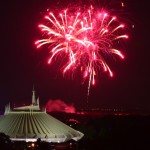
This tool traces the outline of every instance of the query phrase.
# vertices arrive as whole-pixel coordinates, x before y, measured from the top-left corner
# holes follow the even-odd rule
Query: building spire
[[[33,105],[36,104],[36,100],[35,95],[34,85],[33,85],[32,98],[32,103]]]
[[[37,99],[37,104],[39,107],[39,96]]]
[[[9,113],[10,111],[10,103],[8,103],[5,107],[5,114],[4,112],[5,115]]]

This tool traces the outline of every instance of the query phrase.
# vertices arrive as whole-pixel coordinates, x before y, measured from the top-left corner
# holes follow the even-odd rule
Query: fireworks
[[[112,78],[113,74],[107,62],[108,56],[112,56],[113,54],[117,55],[124,60],[124,56],[118,48],[115,48],[123,41],[121,40],[129,37],[123,31],[124,25],[119,23],[116,17],[112,16],[105,12],[96,10],[92,6],[88,9],[83,11],[82,8],[80,11],[74,12],[68,9],[67,9],[56,15],[49,11],[48,15],[44,17],[47,21],[47,25],[41,24],[39,26],[43,34],[44,38],[35,42],[38,48],[44,45],[48,45],[48,49],[50,53],[50,57],[48,63],[52,63],[54,59],[59,61],[63,61],[62,69],[64,73],[71,71],[73,72],[77,70],[80,71],[84,79],[88,78],[89,82],[89,88],[91,84],[95,85],[95,78],[101,70],[108,71]]]

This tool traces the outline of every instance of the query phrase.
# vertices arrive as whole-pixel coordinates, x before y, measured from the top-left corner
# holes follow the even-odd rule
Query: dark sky
[[[0,1],[0,71],[0,109],[4,109],[4,105],[9,102],[14,103],[30,103],[32,92],[33,83],[38,96],[39,95],[41,104],[45,105],[48,99],[61,99],[67,103],[72,103],[78,107],[85,107],[87,98],[87,84],[81,84],[80,80],[78,76],[73,79],[67,76],[63,78],[55,64],[51,66],[47,64],[48,54],[48,50],[45,48],[37,50],[34,44],[35,40],[40,39],[41,35],[37,26],[41,21],[47,9],[53,9],[51,0],[12,0],[14,1],[6,0]],[[150,69],[149,65],[150,63],[149,34],[150,32],[149,1],[145,0],[143,2],[135,0],[125,0],[125,7],[120,9],[118,14],[123,17],[128,26],[129,39],[125,46],[125,52],[126,59],[123,61],[116,59],[116,61],[111,61],[111,67],[115,75],[114,78],[110,78],[107,73],[101,73],[98,78],[98,81],[94,87],[91,87],[89,98],[89,106],[92,108],[114,108],[137,109],[150,109]],[[59,7],[67,6],[67,2],[62,0],[56,0],[54,3]],[[118,6],[120,7],[122,1],[116,0],[115,3],[116,7],[112,8],[117,12]],[[105,5],[110,4],[109,0],[105,1]],[[133,23],[136,28],[131,28]],[[112,7],[113,7],[113,0],[111,0]],[[84,4],[88,1],[84,0]]]

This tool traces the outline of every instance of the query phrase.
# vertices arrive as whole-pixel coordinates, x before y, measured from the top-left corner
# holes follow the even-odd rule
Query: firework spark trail
[[[114,42],[118,40],[119,41],[122,39],[128,38],[127,34],[122,34],[122,30],[125,26],[123,24],[119,24],[116,17],[112,17],[108,14],[102,11],[99,12],[92,7],[86,11],[82,12],[78,12],[73,13],[69,12],[69,9],[64,11],[56,17],[53,13],[49,13],[45,18],[49,23],[48,25],[40,24],[39,27],[41,31],[45,33],[45,38],[37,41],[35,43],[38,49],[39,48],[44,45],[48,44],[50,51],[50,57],[48,63],[51,63],[56,55],[58,59],[63,57],[68,59],[64,62],[63,69],[63,74],[70,70],[70,71],[79,70],[76,68],[80,68],[84,81],[87,77],[89,81],[88,84],[88,96],[89,94],[90,86],[95,84],[95,77],[102,68],[106,71],[108,71],[112,78],[113,74],[110,68],[107,63],[106,55],[110,55],[115,54],[119,56],[120,58],[124,59],[124,55],[114,46]]]

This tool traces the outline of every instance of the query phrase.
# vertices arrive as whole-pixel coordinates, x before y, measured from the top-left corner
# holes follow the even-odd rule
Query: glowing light
[[[117,40],[120,41],[120,39],[126,39],[129,37],[125,34],[121,34],[123,33],[123,29],[126,25],[121,24],[117,21],[116,17],[112,16],[108,13],[102,11],[102,12],[95,10],[91,5],[91,8],[85,11],[78,11],[73,13],[68,9],[65,10],[55,15],[51,12],[44,18],[47,20],[47,25],[41,24],[40,23],[39,27],[44,34],[44,38],[35,42],[35,43],[39,49],[42,46],[47,44],[50,52],[50,57],[48,63],[52,62],[55,57],[57,60],[61,59],[62,67],[63,71],[61,72],[65,73],[69,71],[75,72],[80,70],[84,80],[88,78],[89,82],[89,86],[95,84],[95,78],[101,70],[108,71],[111,77],[113,77],[113,73],[107,63],[107,59],[108,59],[107,55],[115,54],[119,56],[120,58],[124,59],[124,55],[118,49],[116,44],[113,43]],[[65,60],[62,64],[63,58]],[[125,5],[122,3],[122,7]]]
[[[135,25],[133,23],[132,28],[135,28]]]
[[[121,6],[124,7],[125,7],[125,5],[122,1],[121,3]]]

